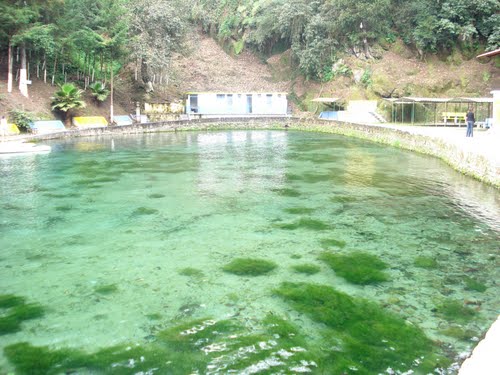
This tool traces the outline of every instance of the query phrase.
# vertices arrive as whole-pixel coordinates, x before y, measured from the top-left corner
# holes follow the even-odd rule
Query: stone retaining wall
[[[95,136],[118,134],[135,134],[157,132],[187,131],[223,130],[234,129],[239,130],[262,129],[287,129],[331,133],[354,137],[434,156],[443,160],[456,170],[499,188],[500,188],[500,172],[495,164],[482,155],[464,151],[455,145],[447,143],[440,139],[421,135],[411,134],[402,130],[398,130],[370,125],[365,125],[289,117],[268,117],[264,118],[220,118],[172,121],[122,126],[112,126],[103,128],[81,129],[43,135],[31,135],[25,138],[36,140],[43,140],[61,138]]]

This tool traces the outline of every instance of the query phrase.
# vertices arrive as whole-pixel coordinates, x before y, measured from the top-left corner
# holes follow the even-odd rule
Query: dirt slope
[[[201,91],[242,92],[287,92],[296,112],[303,110],[316,111],[319,105],[309,102],[312,98],[320,96],[338,97],[346,101],[354,99],[374,99],[390,96],[428,96],[432,97],[461,96],[490,96],[491,89],[500,87],[500,73],[493,60],[465,59],[456,53],[444,59],[431,55],[420,61],[415,53],[401,43],[396,43],[385,50],[379,49],[379,59],[363,60],[350,56],[344,56],[344,62],[351,70],[352,74],[338,77],[326,83],[307,81],[292,67],[290,50],[271,57],[264,62],[246,50],[238,56],[230,56],[208,35],[194,31],[186,44],[186,52],[173,58],[167,86],[157,88],[152,95],[146,95],[142,89],[133,79],[133,70],[124,70],[115,80],[115,114],[133,113],[136,101],[165,100],[181,100],[186,92]],[[6,56],[0,56],[0,114],[6,114],[12,107],[36,113],[38,117],[50,118],[54,116],[50,109],[50,98],[56,88],[39,81],[32,77],[33,83],[29,88],[31,97],[27,99],[20,96],[16,88],[12,94],[6,94]],[[80,110],[78,114],[109,116],[109,102],[96,107],[86,93],[87,108]],[[366,71],[370,72],[369,85],[359,82],[359,77]]]

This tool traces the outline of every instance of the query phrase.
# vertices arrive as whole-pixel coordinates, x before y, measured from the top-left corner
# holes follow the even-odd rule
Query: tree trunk
[[[153,82],[152,84],[151,77],[148,72],[148,67],[146,62],[144,58],[142,61],[141,68],[141,74],[143,82],[145,86],[145,90],[147,93],[152,92],[154,91]]]
[[[29,97],[28,93],[27,80],[26,59],[26,50],[24,44],[21,48],[21,64],[19,82],[19,89],[22,95],[28,98]]]
[[[53,73],[52,76],[52,86],[54,86],[55,82],[55,77],[57,65],[57,52],[54,59]]]
[[[11,93],[12,92],[13,80],[13,61],[12,50],[12,46],[9,39],[8,52],[8,80],[7,89],[8,93]]]
[[[114,113],[114,84],[113,65],[111,61],[111,68],[110,87],[110,124],[113,123]]]
[[[42,68],[44,72],[44,83],[47,83],[47,68],[46,53],[44,53],[44,60]]]

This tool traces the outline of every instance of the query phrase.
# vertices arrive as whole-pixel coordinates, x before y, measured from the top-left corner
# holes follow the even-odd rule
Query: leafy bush
[[[89,89],[91,90],[91,94],[98,103],[103,102],[106,100],[110,93],[110,91],[105,88],[105,84],[104,84],[100,82],[95,82],[89,85]]]
[[[371,85],[372,83],[372,73],[371,69],[366,69],[361,77],[360,81],[364,87],[367,87]]]
[[[30,129],[30,125],[35,119],[35,117],[33,113],[21,110],[12,110],[9,112],[9,116],[12,122],[16,124],[20,130],[25,132],[29,130]]]

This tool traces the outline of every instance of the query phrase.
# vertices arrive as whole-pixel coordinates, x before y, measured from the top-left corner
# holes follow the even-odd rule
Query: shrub
[[[35,117],[33,113],[21,110],[12,110],[9,112],[9,116],[12,122],[16,124],[19,129],[24,132],[26,132],[30,130],[30,125],[35,119]]]

